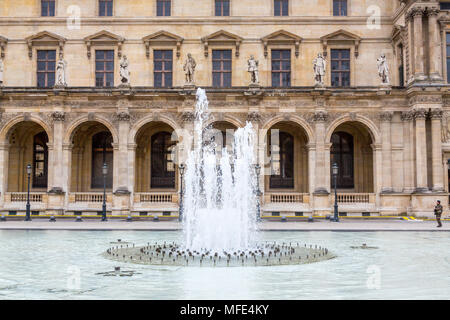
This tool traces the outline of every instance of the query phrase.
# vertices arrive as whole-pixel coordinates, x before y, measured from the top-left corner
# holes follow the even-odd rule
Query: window
[[[271,143],[271,158],[272,174],[270,177],[270,188],[294,188],[294,140],[293,136],[288,133],[279,130],[279,146]],[[271,131],[271,139],[273,133]]]
[[[171,16],[171,0],[157,0],[157,16]]]
[[[45,132],[41,132],[34,136],[33,151],[33,169],[32,173],[33,175],[32,184],[33,188],[47,188],[48,166],[48,149],[47,145],[48,141],[48,137]]]
[[[173,55],[173,50],[154,50],[154,86],[159,88],[164,87],[172,87],[172,77]]]
[[[350,49],[331,49],[331,83],[332,87],[350,87]]]
[[[272,87],[289,87],[291,84],[291,50],[272,50]]]
[[[333,0],[333,16],[347,16],[347,0]]]
[[[151,141],[151,188],[175,188],[175,171],[174,160],[172,157],[172,152],[176,142],[171,141],[171,133],[167,132],[159,132],[152,136]]]
[[[231,58],[232,54],[232,50],[212,50],[213,76],[213,87],[231,87],[231,72],[232,60]]]
[[[446,33],[446,52],[447,70],[447,82],[450,83],[450,33]]]
[[[55,0],[41,0],[41,16],[55,16]]]
[[[350,189],[354,188],[354,157],[353,136],[345,132],[337,132],[333,134],[331,140],[332,144],[331,151],[331,166],[335,163],[337,163],[339,169],[337,179],[337,188],[346,189]],[[331,182],[333,188],[334,184],[333,178]]]
[[[274,15],[277,16],[288,16],[288,8],[289,4],[288,0],[274,0]]]
[[[230,14],[230,0],[215,0],[215,16],[229,16]]]
[[[403,87],[404,85],[404,51],[403,46],[401,43],[398,47],[398,55],[399,65],[398,69],[399,75],[399,86]]]
[[[103,172],[103,165],[106,164],[108,168],[108,172],[106,176],[105,182],[106,188],[112,188],[113,178],[113,156],[112,137],[111,133],[106,131],[102,131],[92,136],[92,171],[91,188],[103,188],[104,181]]]
[[[37,50],[37,86],[41,88],[53,87],[55,83],[55,76],[56,54],[56,50]]]
[[[113,14],[113,0],[99,0],[99,16],[112,16]]]
[[[440,5],[440,9],[443,10],[450,10],[450,2],[441,2]]]
[[[114,84],[114,50],[96,50],[96,87],[112,87]]]

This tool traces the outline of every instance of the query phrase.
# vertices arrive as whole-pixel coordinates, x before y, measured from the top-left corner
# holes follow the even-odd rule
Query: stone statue
[[[120,71],[119,73],[121,81],[121,85],[130,85],[130,73],[128,68],[129,66],[129,62],[125,54],[122,58],[120,61]]]
[[[324,86],[324,81],[326,70],[326,61],[323,56],[320,52],[317,57],[318,58],[315,58],[313,62],[313,66],[315,77],[315,84],[319,86]]]
[[[3,86],[3,77],[4,67],[3,60],[0,56],[0,86]]]
[[[389,76],[389,69],[385,55],[386,54],[381,54],[380,58],[377,59],[378,73],[382,80],[382,84],[385,85],[389,85],[390,81]]]
[[[62,55],[60,55],[56,67],[56,78],[55,87],[65,87],[67,86],[65,73],[66,71],[67,62],[63,59]]]
[[[249,60],[248,61],[248,71],[251,75],[251,84],[254,85],[259,83],[259,73],[258,69],[259,65],[259,61],[255,59],[253,55],[251,55]]]
[[[186,84],[193,84],[194,82],[194,75],[196,66],[196,62],[195,61],[190,53],[187,54],[187,59],[184,65],[183,69],[185,72],[186,80]]]

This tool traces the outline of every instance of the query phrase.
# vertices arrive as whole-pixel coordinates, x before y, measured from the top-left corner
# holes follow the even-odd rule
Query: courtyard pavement
[[[425,221],[417,220],[413,221],[391,220],[386,221],[350,220],[341,219],[340,223],[334,223],[327,220],[317,220],[313,222],[284,222],[264,221],[258,224],[259,229],[265,231],[440,231],[438,232],[450,231],[450,221],[443,221],[443,228],[437,228],[435,221]],[[177,221],[138,221],[128,222],[124,220],[111,220],[104,222],[84,219],[82,222],[69,221],[60,219],[55,222],[50,222],[46,219],[35,219],[29,222],[15,220],[0,222],[0,230],[106,230],[131,230],[154,231],[172,231],[181,229],[181,224]]]

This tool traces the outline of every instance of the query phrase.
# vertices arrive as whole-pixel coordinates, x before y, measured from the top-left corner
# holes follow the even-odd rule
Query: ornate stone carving
[[[421,108],[414,110],[414,118],[417,119],[425,119],[427,117],[427,113],[428,113],[426,109]]]
[[[410,121],[414,119],[414,112],[412,111],[406,111],[401,113],[401,120],[404,121]]]
[[[247,61],[248,67],[248,72],[250,73],[251,77],[251,81],[250,85],[255,85],[259,84],[259,61],[255,59],[253,55],[251,55],[249,60]]]
[[[123,111],[116,113],[116,117],[117,121],[130,121],[131,117],[131,115],[127,112]]]
[[[430,115],[431,119],[442,119],[443,115],[443,113],[442,109],[433,109],[430,111]]]
[[[392,121],[393,113],[391,112],[383,112],[379,114],[380,121],[384,122],[388,122]]]
[[[56,111],[51,114],[51,117],[54,122],[59,121],[64,121],[66,120],[66,116],[64,112]]]
[[[63,58],[62,54],[60,54],[59,59],[56,66],[56,78],[55,87],[59,87],[63,88],[67,86],[66,79],[66,71],[67,63]]]
[[[0,57],[0,87],[3,86],[4,76],[3,77],[4,69],[4,65],[2,57]]]
[[[260,122],[262,118],[259,112],[253,111],[254,112],[250,112],[247,116],[247,121],[254,122],[258,122],[258,123]]]
[[[120,61],[120,68],[119,73],[121,81],[121,85],[124,86],[130,86],[130,73],[128,68],[129,66],[129,62],[126,55],[123,55],[123,56]]]
[[[385,54],[383,53],[377,60],[378,73],[381,79],[383,85],[389,85],[390,81],[389,74],[389,69],[386,58]]]
[[[441,104],[443,103],[443,99],[442,96],[438,95],[419,95],[417,96],[412,97],[409,99],[409,103],[410,105],[419,104]]]
[[[313,119],[314,122],[325,122],[327,121],[329,117],[327,112],[321,111],[319,111],[314,114]]]
[[[186,111],[181,114],[181,118],[182,122],[191,122],[195,121],[196,117],[195,118],[195,113],[191,111]]]

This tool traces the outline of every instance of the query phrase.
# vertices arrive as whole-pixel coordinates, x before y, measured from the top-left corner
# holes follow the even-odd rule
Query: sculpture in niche
[[[318,86],[324,86],[324,81],[326,70],[326,61],[324,58],[322,53],[318,53],[317,59],[316,57],[313,62],[313,67],[315,78],[315,85]]]
[[[129,66],[129,62],[126,55],[123,55],[123,56],[120,61],[120,69],[119,73],[121,81],[121,85],[129,86],[130,84],[130,73],[128,68]]]
[[[251,55],[249,60],[248,61],[248,72],[250,73],[251,77],[251,85],[255,85],[259,84],[259,71],[258,69],[259,65],[259,61],[255,59],[253,55]]]
[[[377,59],[378,72],[381,79],[383,85],[389,85],[390,81],[389,76],[389,69],[386,58],[385,54],[381,54],[380,58]]]
[[[0,56],[0,86],[3,86],[4,76],[3,74],[4,70],[4,65],[3,60]]]
[[[62,55],[60,55],[56,67],[56,78],[55,87],[67,87],[66,78],[65,71],[66,73],[67,62],[63,59]]]
[[[196,66],[196,62],[195,61],[190,53],[187,54],[187,59],[183,67],[184,72],[185,70],[186,84],[192,85],[193,83],[194,85],[194,75]]]

